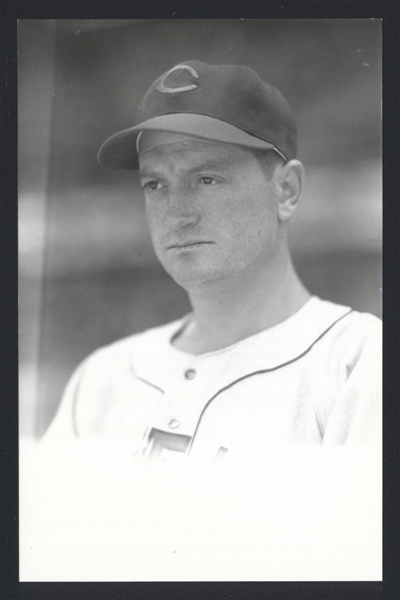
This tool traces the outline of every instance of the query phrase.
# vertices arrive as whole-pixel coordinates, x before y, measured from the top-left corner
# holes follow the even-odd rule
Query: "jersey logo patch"
[[[148,443],[144,455],[148,460],[160,459],[165,450],[180,453],[186,453],[189,447],[189,445],[192,439],[190,436],[183,435],[167,432],[152,428],[148,438]]]
[[[178,457],[188,456],[190,445],[193,439],[191,436],[183,435],[164,431],[152,428],[148,436],[146,445],[142,451],[142,457],[147,461],[160,460],[170,462],[176,462]],[[226,447],[220,446],[214,458],[214,462],[220,462],[225,456],[228,451]]]
[[[188,91],[192,90],[198,87],[195,83],[188,85],[180,87],[174,88],[165,86],[164,84],[169,75],[174,72],[178,70],[184,70],[189,71],[193,78],[199,79],[199,75],[193,68],[188,65],[177,65],[168,71],[164,76],[162,80],[156,87],[157,90],[162,93],[172,93]]]

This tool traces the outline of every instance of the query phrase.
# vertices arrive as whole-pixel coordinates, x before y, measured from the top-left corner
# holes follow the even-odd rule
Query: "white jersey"
[[[325,301],[314,296],[295,314],[283,322],[226,348],[195,356],[176,349],[171,341],[188,321],[188,317],[129,337],[98,350],[82,363],[69,382],[58,413],[46,437],[62,442],[73,439],[114,441],[123,444],[132,455],[173,460],[182,458],[210,462],[217,460],[258,461],[284,448],[308,445],[345,446],[380,444],[381,432],[381,322],[376,317]]]

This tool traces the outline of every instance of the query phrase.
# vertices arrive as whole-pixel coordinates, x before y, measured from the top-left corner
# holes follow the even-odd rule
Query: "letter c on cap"
[[[188,65],[177,65],[168,71],[164,76],[162,80],[156,87],[157,90],[162,93],[174,93],[178,92],[189,91],[198,87],[198,85],[194,84],[177,88],[172,88],[164,86],[164,82],[171,73],[177,70],[183,69],[184,70],[188,70],[194,78],[199,79],[199,75],[193,68]]]

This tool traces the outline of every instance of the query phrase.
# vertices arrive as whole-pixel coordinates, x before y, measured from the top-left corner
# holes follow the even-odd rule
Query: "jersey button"
[[[169,426],[171,429],[175,429],[179,427],[180,426],[180,422],[179,419],[174,418],[169,421]]]
[[[197,373],[195,369],[189,369],[185,371],[185,378],[189,380],[193,379],[196,377]]]

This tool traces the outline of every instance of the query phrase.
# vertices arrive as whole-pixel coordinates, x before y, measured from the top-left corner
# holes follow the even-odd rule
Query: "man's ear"
[[[276,174],[279,190],[278,217],[283,222],[289,220],[292,216],[297,206],[300,197],[304,182],[305,173],[303,165],[299,160],[292,160],[280,166],[276,169]]]

